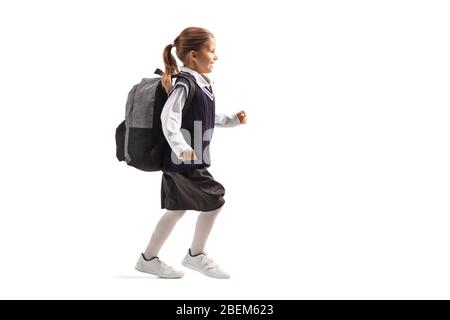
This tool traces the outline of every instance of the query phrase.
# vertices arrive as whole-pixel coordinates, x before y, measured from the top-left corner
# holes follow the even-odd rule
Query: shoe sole
[[[135,268],[136,270],[143,273],[154,275],[160,278],[167,279],[178,279],[183,277],[184,275],[184,274],[180,276],[162,276],[155,273],[153,273],[141,270],[136,267]]]
[[[228,279],[231,277],[224,277],[216,276],[206,273],[202,270],[192,265],[191,265],[183,260],[182,263],[182,265],[188,268],[201,273],[207,276],[218,279]]]

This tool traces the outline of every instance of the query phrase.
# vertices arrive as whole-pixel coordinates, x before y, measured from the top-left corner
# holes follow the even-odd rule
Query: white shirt
[[[171,148],[178,157],[180,157],[182,152],[192,148],[185,140],[181,132],[182,113],[182,109],[187,98],[188,94],[186,87],[182,85],[178,85],[173,90],[166,102],[161,113],[161,120],[163,133]],[[222,127],[233,127],[240,124],[240,120],[235,113],[225,114],[221,114],[215,113],[215,126]],[[198,85],[211,97],[211,92],[205,88],[210,87],[211,80],[205,75],[201,75],[196,71],[181,65],[180,70],[192,74],[195,78]]]

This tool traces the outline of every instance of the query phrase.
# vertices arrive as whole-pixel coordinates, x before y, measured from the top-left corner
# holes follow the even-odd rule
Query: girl
[[[200,211],[192,243],[182,262],[184,266],[214,278],[227,278],[231,276],[222,270],[205,251],[205,245],[216,218],[223,206],[225,190],[222,184],[216,181],[206,168],[210,166],[209,146],[212,136],[214,126],[231,127],[247,122],[245,111],[229,114],[215,114],[215,101],[210,79],[205,75],[213,70],[213,65],[218,58],[215,52],[215,39],[211,32],[203,28],[189,27],[182,31],[173,43],[165,47],[163,54],[165,72],[161,80],[163,88],[169,95],[161,114],[162,129],[167,142],[163,158],[163,170],[161,188],[161,208],[167,210],[157,224],[147,248],[140,256],[136,266],[136,270],[156,275],[162,278],[181,278],[185,273],[176,270],[159,259],[158,253],[179,219],[189,210]],[[180,71],[195,80],[195,89],[190,87],[186,79],[180,78],[172,85],[172,75],[180,72],[175,59],[171,53],[172,47],[176,47],[176,55],[184,63]],[[191,89],[196,90],[190,106],[183,106]]]

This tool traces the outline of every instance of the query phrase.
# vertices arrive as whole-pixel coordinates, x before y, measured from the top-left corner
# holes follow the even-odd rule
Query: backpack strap
[[[173,73],[172,78],[182,78],[187,80],[189,84],[188,96],[186,100],[185,105],[183,109],[183,110],[188,108],[185,107],[189,107],[194,97],[195,93],[195,81],[196,83],[195,77],[190,74],[191,73],[183,72],[179,72],[181,73],[174,74]],[[154,73],[159,75],[163,77],[164,73],[161,69],[157,68]]]
[[[189,84],[188,96],[185,103],[186,110],[188,106],[189,107],[195,95],[195,78],[190,74],[186,72],[181,72],[179,73],[174,75],[174,77],[178,78],[182,78],[187,80]]]
[[[163,76],[164,72],[160,69],[158,68],[153,72],[158,75]]]

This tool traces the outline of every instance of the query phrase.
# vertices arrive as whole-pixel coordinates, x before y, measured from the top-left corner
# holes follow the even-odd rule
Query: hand
[[[181,153],[180,158],[182,161],[193,160],[197,160],[196,154],[195,153],[193,149],[192,148],[190,149],[185,150]]]
[[[241,124],[245,124],[247,123],[247,119],[246,114],[244,110],[242,110],[236,113],[236,114]]]

